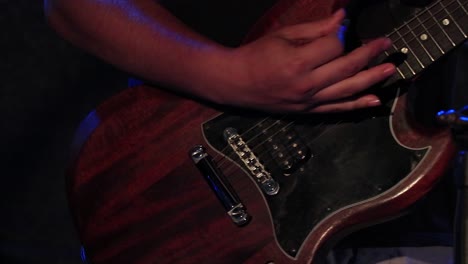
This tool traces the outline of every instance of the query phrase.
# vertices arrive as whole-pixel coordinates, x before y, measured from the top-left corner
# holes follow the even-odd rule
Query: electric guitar
[[[69,172],[68,185],[69,200],[83,244],[91,263],[318,263],[332,243],[351,230],[393,217],[408,208],[430,191],[449,165],[455,149],[448,128],[423,126],[409,113],[407,95],[398,89],[466,40],[468,32],[468,0],[435,0],[386,35],[395,43],[385,56],[405,58],[399,62],[397,74],[383,85],[396,88],[391,100],[383,107],[340,114],[314,115],[264,115],[246,110],[224,109],[144,85],[126,90],[100,105],[82,124],[77,142],[79,148]],[[248,34],[251,39],[282,26],[327,16],[344,3],[330,0],[282,0],[270,9]]]

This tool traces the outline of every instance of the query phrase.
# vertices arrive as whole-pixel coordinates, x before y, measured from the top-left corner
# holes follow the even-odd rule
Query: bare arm
[[[384,38],[374,41],[345,56],[342,55],[343,49],[336,32],[344,15],[341,10],[327,20],[288,27],[272,33],[239,48],[227,48],[197,34],[184,25],[154,0],[46,0],[45,7],[46,13],[52,26],[67,39],[86,50],[123,69],[152,81],[168,84],[185,92],[217,103],[256,108],[269,111],[305,111],[318,112],[341,111],[378,105],[380,103],[375,95],[367,95],[357,98],[351,96],[393,74],[395,70],[392,64],[383,64],[367,70],[361,71],[374,57],[388,47],[389,43]],[[308,43],[298,46],[292,43],[297,39],[309,39]]]

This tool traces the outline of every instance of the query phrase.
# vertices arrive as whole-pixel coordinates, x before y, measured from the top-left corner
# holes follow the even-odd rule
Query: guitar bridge
[[[224,137],[225,139],[237,155],[245,165],[246,167],[265,193],[270,196],[275,195],[279,192],[279,184],[274,180],[269,172],[265,168],[250,148],[238,133],[236,129],[232,128],[226,128],[224,131]]]

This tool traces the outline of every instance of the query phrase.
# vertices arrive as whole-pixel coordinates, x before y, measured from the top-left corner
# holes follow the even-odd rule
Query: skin
[[[233,48],[223,46],[196,33],[183,24],[156,1],[149,0],[45,0],[45,12],[50,23],[64,38],[108,62],[124,70],[153,82],[165,84],[184,93],[220,104],[257,109],[272,112],[312,112],[316,113],[344,111],[380,105],[378,97],[372,94],[362,95],[362,91],[395,73],[395,66],[391,64],[382,64],[370,68],[366,68],[375,57],[391,46],[391,42],[384,38],[374,40],[348,54],[343,54],[343,46],[338,36],[340,25],[345,15],[342,9],[327,19],[282,28],[245,45]]]

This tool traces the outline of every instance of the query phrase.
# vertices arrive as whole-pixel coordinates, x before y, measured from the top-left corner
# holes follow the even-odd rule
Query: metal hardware
[[[265,193],[270,196],[275,195],[279,192],[279,184],[272,178],[270,174],[260,162],[256,156],[234,128],[226,128],[224,131],[224,137],[225,139],[244,164],[251,174],[255,179]]]
[[[202,145],[197,145],[190,150],[189,154],[195,164],[214,193],[225,209],[232,222],[238,226],[242,226],[248,223],[251,218],[232,187],[228,181],[215,164],[215,163],[209,154],[207,154],[205,149]]]

